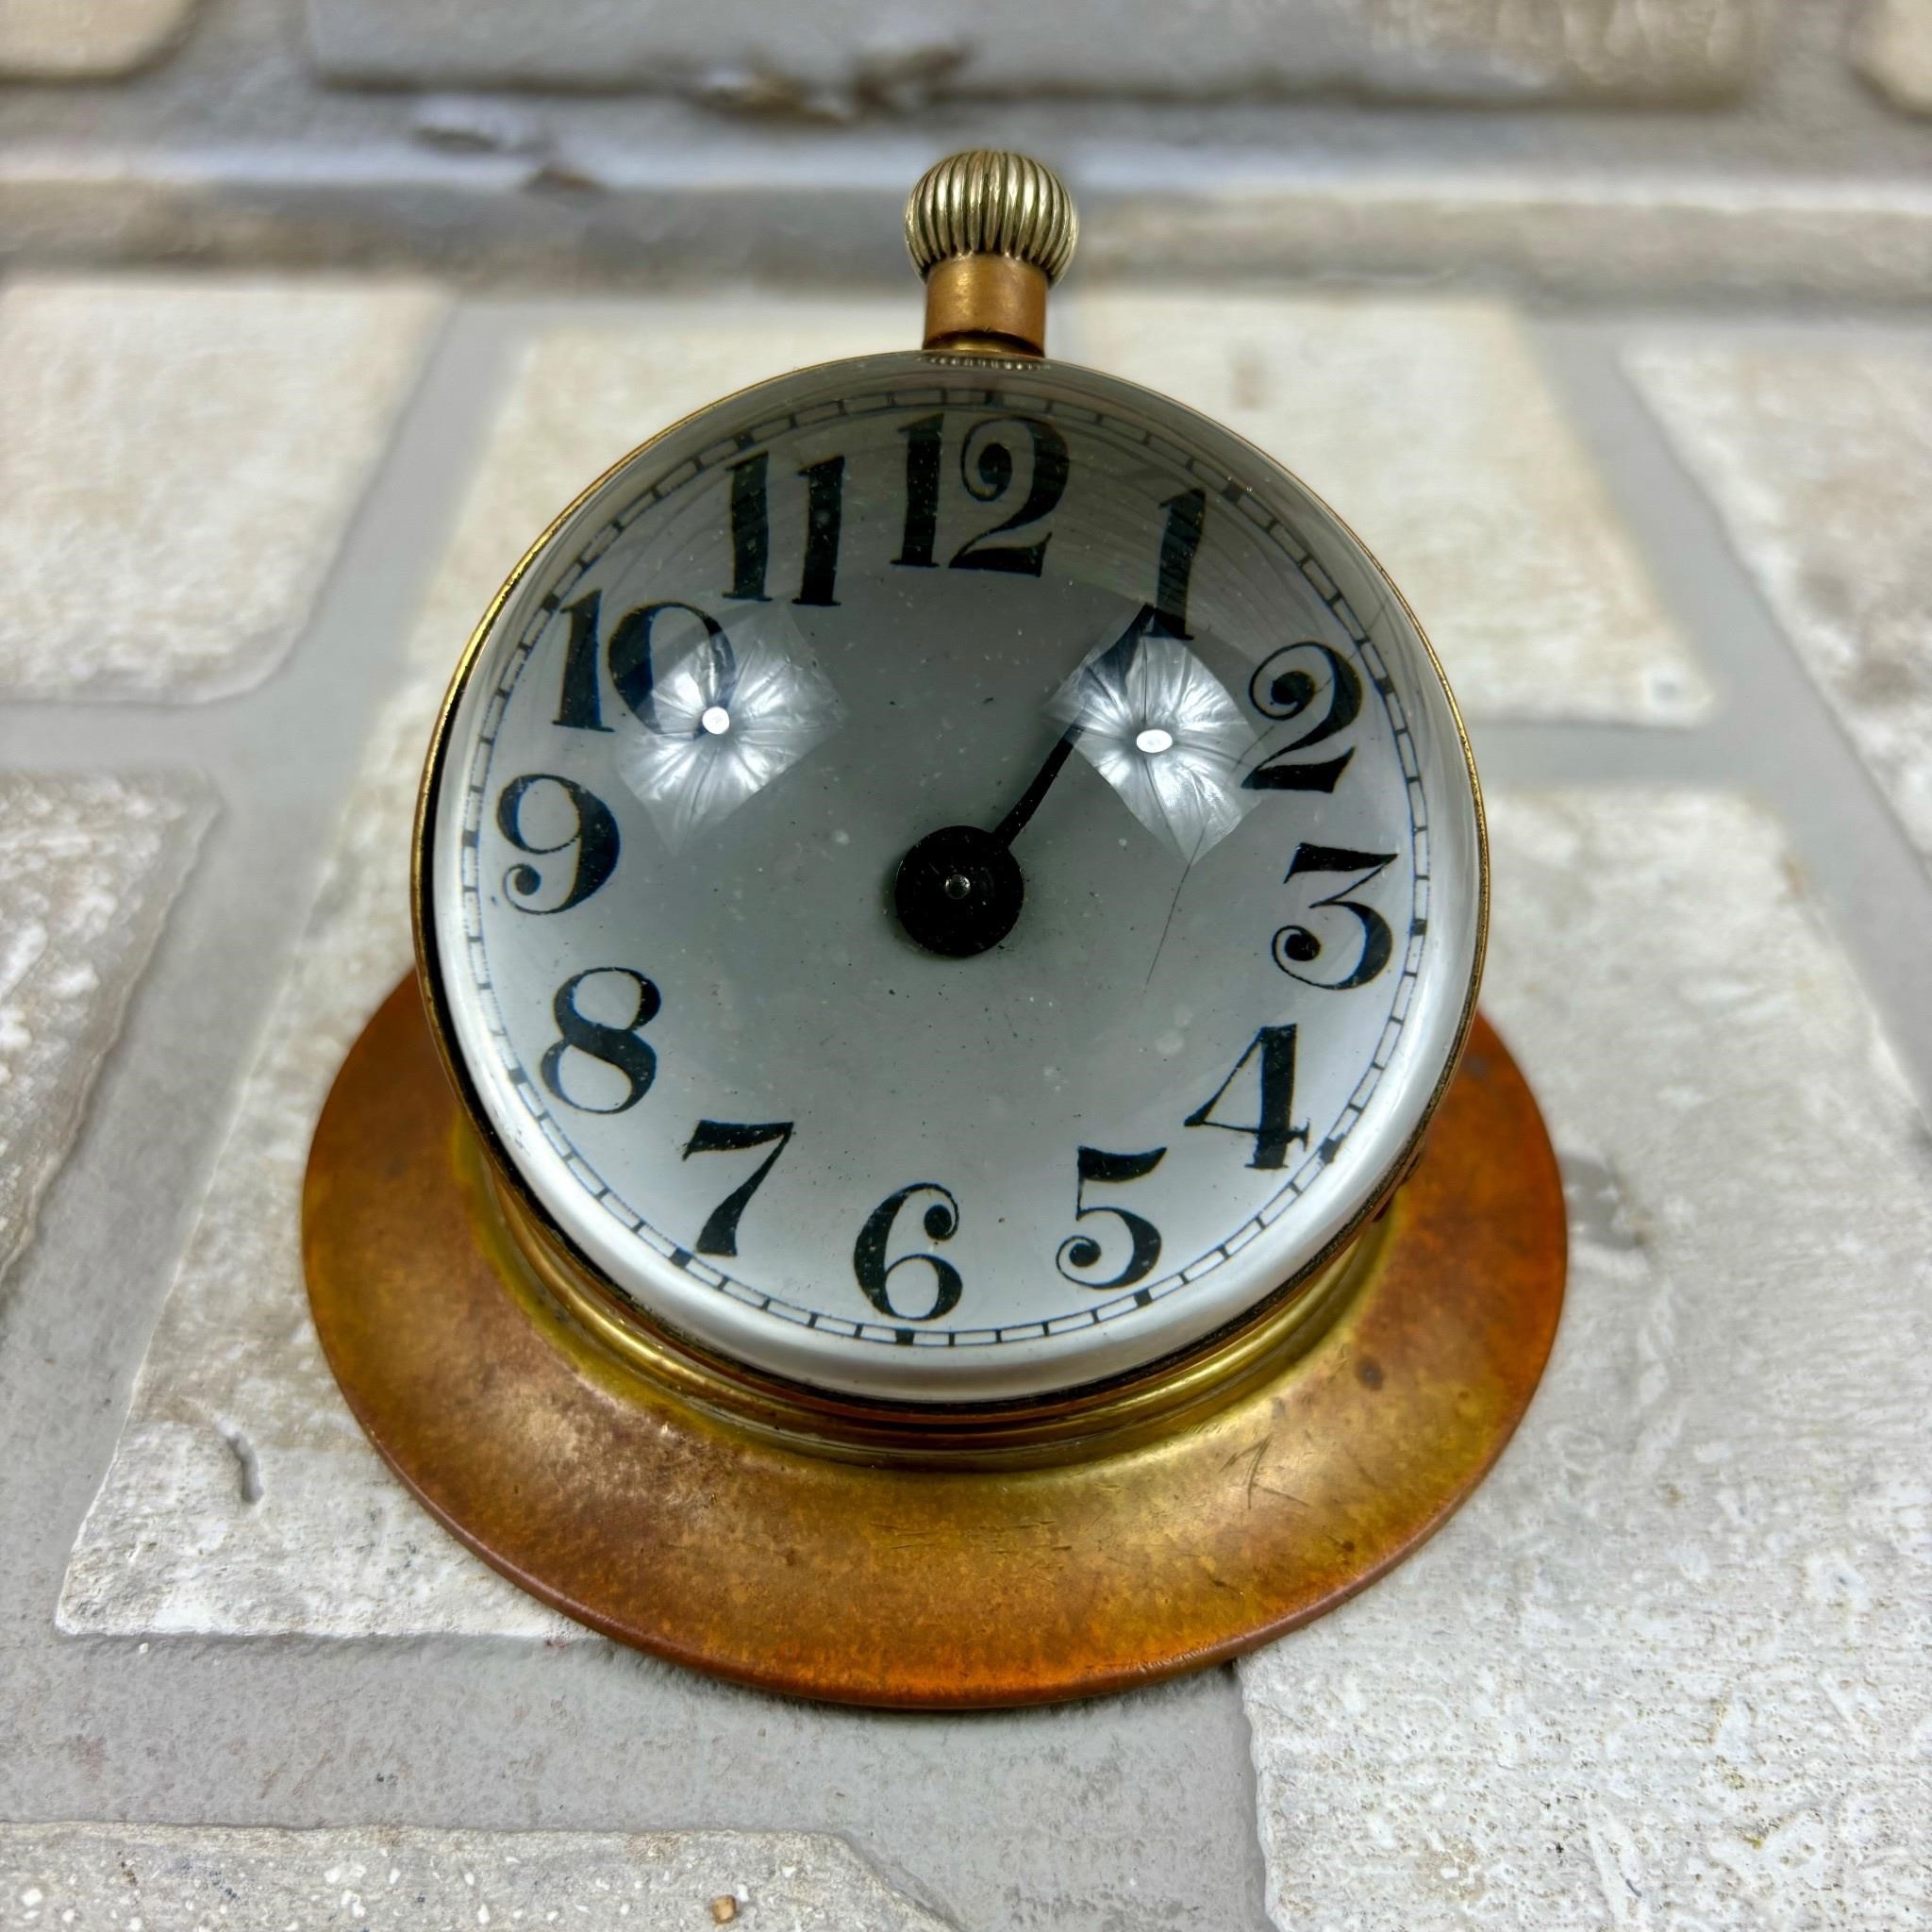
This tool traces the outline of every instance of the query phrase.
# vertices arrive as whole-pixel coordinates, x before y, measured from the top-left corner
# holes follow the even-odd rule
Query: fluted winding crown
[[[1038,161],[1012,152],[970,149],[936,163],[918,182],[908,202],[905,227],[908,249],[923,279],[940,260],[976,255],[1001,255],[1032,264],[1055,283],[1069,265],[1077,239],[1078,222],[1072,199],[1057,174]]]

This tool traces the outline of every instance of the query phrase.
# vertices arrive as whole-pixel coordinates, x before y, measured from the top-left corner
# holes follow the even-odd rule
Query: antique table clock
[[[1419,1543],[1482,1476],[1524,1407],[1549,1349],[1562,1292],[1564,1224],[1553,1157],[1529,1091],[1474,1010],[1489,901],[1481,797],[1457,709],[1414,615],[1346,525],[1272,458],[1182,405],[1044,355],[1046,293],[1074,253],[1074,210],[1057,177],[1023,157],[974,151],[940,163],[914,191],[906,233],[927,296],[924,347],[803,369],[730,396],[657,434],[569,506],[515,568],[464,651],[430,745],[413,852],[419,977],[396,991],[348,1058],[316,1135],[305,1207],[305,1253],[317,1327],[347,1399],[382,1453],[446,1525],[517,1582],[591,1626],[700,1668],[808,1695],[914,1707],[1023,1702],[1120,1687],[1232,1654],[1327,1608]]]

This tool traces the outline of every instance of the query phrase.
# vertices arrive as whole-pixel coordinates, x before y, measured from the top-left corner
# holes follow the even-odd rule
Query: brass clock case
[[[1567,1235],[1557,1165],[1528,1086],[1474,1005],[1488,911],[1480,797],[1467,741],[1448,702],[1476,814],[1475,951],[1447,1064],[1410,1136],[1327,1247],[1231,1326],[1133,1373],[1050,1396],[950,1407],[829,1395],[717,1356],[626,1304],[571,1244],[493,1138],[452,1033],[436,952],[429,845],[436,792],[456,708],[492,622],[552,532],[520,564],[469,644],[437,726],[416,829],[414,898],[420,974],[394,991],[349,1054],[316,1131],[303,1201],[304,1260],[319,1338],[352,1409],[380,1452],[433,1515],[509,1579],[584,1624],[658,1655],[769,1690],[865,1705],[930,1707],[1019,1705],[1119,1690],[1233,1656],[1317,1616],[1372,1581],[1428,1537],[1480,1481],[1523,1415],[1547,1359],[1562,1301]],[[1024,158],[976,152],[941,162],[914,191],[907,238],[927,289],[926,349],[947,358],[1038,357],[1044,347],[1046,291],[1071,256],[1077,222],[1058,180]]]
[[[663,1657],[768,1690],[863,1705],[929,1707],[1018,1705],[1122,1690],[1236,1655],[1331,1609],[1421,1544],[1479,1483],[1527,1407],[1554,1340],[1565,1272],[1565,1217],[1556,1160],[1528,1086],[1491,1029],[1478,1018],[1421,1161],[1324,1294],[1319,1330],[1274,1336],[1185,1410],[1039,1452],[942,1458],[799,1435],[790,1419],[655,1373],[568,1309],[554,1273],[510,1225],[487,1157],[444,1074],[413,978],[393,992],[349,1055],[318,1126],[304,1195],[304,1249],[312,1309],[324,1348],[353,1411],[378,1449],[432,1514],[508,1578],[582,1624]]]

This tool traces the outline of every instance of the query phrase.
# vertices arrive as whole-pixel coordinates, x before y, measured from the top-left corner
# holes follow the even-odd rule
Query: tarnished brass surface
[[[1048,279],[1041,270],[1008,256],[979,255],[948,259],[936,264],[925,280],[924,349],[962,354],[1043,356],[1045,347]]]
[[[311,1303],[323,1344],[350,1405],[378,1448],[435,1515],[511,1579],[590,1626],[663,1656],[771,1690],[869,1705],[939,1707],[1038,1702],[1125,1688],[1233,1655],[1331,1608],[1423,1541],[1481,1479],[1524,1412],[1547,1357],[1562,1299],[1566,1227],[1556,1163],[1532,1096],[1496,1036],[1479,1020],[1421,1163],[1388,1212],[1385,1235],[1343,1308],[1314,1345],[1212,1411],[1121,1451],[1022,1468],[880,1466],[815,1450],[676,1395],[598,1346],[550,1299],[508,1240],[411,980],[393,993],[349,1055],[316,1132],[304,1198],[304,1246]]]
[[[1207,1413],[1280,1370],[1319,1341],[1372,1273],[1388,1232],[1386,1216],[1331,1260],[1251,1317],[1183,1353],[1115,1379],[1050,1396],[1005,1404],[899,1405],[840,1396],[785,1382],[710,1352],[663,1327],[625,1303],[588,1270],[473,1141],[465,1166],[479,1195],[476,1220],[481,1239],[495,1239],[505,1277],[544,1293],[575,1325],[575,1346],[627,1365],[646,1381],[754,1429],[811,1446],[819,1453],[900,1466],[1016,1468],[1125,1448]]]

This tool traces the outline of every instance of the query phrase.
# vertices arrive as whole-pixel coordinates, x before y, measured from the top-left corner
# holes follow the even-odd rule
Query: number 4
[[[1246,1165],[1257,1170],[1278,1170],[1285,1167],[1289,1147],[1297,1141],[1306,1147],[1308,1136],[1307,1124],[1294,1124],[1291,1118],[1296,1050],[1296,1025],[1260,1027],[1216,1092],[1184,1122],[1188,1127],[1204,1126],[1252,1136],[1254,1150]],[[1259,1113],[1255,1123],[1229,1123],[1212,1118],[1213,1110],[1250,1061],[1258,1058]]]

